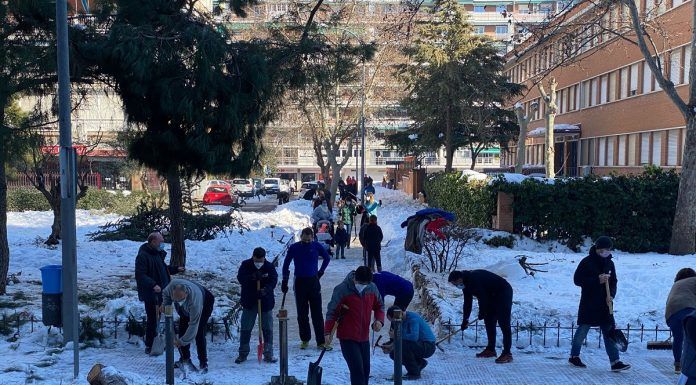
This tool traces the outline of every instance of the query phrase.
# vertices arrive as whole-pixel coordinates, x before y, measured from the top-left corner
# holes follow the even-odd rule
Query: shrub
[[[147,195],[143,192],[134,192],[126,196],[120,192],[114,192],[90,188],[84,197],[77,202],[77,209],[94,210],[104,210],[110,213],[115,213],[121,215],[134,215],[139,204]],[[8,190],[8,211],[20,212],[23,211],[50,211],[51,208],[48,202],[41,192],[33,188],[19,188]]]
[[[468,227],[490,228],[495,205],[494,195],[485,182],[479,181],[468,181],[464,179],[460,179],[461,173],[437,173],[432,175],[426,180],[424,188],[430,205],[456,214],[458,223],[463,226]]]
[[[515,244],[515,238],[513,235],[503,236],[498,235],[491,238],[483,241],[483,243],[489,246],[494,247],[499,247],[503,246],[512,249]]]
[[[440,235],[430,232],[426,232],[423,241],[423,254],[421,258],[423,262],[422,266],[432,272],[445,273],[457,269],[459,263],[464,254],[465,247],[476,235],[474,230],[454,224],[441,228],[442,234]]]
[[[12,212],[31,211],[46,211],[51,210],[50,206],[48,202],[41,192],[33,188],[19,188],[8,190],[7,197],[8,211]]]
[[[585,237],[597,238],[602,235],[612,236],[616,248],[630,252],[667,252],[669,245],[679,183],[679,176],[673,171],[664,171],[658,168],[648,168],[643,174],[632,176],[615,176],[608,178],[593,176],[569,179],[557,179],[553,185],[530,179],[518,184],[497,180],[491,186],[491,190],[507,192],[514,195],[514,223],[516,231],[520,231],[538,240],[558,240],[577,251]]]

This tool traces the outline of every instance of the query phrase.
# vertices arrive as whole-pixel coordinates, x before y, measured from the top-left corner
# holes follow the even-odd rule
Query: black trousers
[[[368,267],[372,270],[374,271],[375,264],[376,262],[377,271],[380,272],[382,271],[381,258],[381,250],[369,250],[368,248],[367,252],[368,260]]]
[[[297,317],[301,341],[306,342],[311,340],[311,332],[309,320],[309,313],[311,312],[312,323],[314,330],[317,345],[325,344],[324,333],[324,321],[322,311],[321,287],[318,276],[313,277],[295,277],[294,284],[294,289],[297,311]]]
[[[413,298],[414,294],[413,292],[403,296],[399,296],[395,297],[394,304],[394,306],[397,306],[403,310],[401,311],[406,311],[409,305]]]
[[[203,308],[195,340],[197,353],[201,367],[207,365],[207,356],[206,333],[208,321],[212,313],[214,302],[214,296],[210,292],[206,290]],[[185,334],[189,325],[190,319],[188,316],[180,315],[179,323],[178,336],[181,337]],[[180,355],[182,360],[190,360],[191,356],[190,349],[190,345],[186,345],[179,348]]]
[[[402,364],[406,369],[408,374],[416,375],[420,375],[425,359],[431,357],[434,353],[436,348],[434,342],[424,341],[414,341],[402,340]],[[389,356],[394,360],[394,352],[392,351]]]
[[[146,347],[152,347],[153,342],[156,335],[157,319],[157,314],[158,302],[154,301],[145,301],[144,303],[146,314],[146,321],[145,344]]]
[[[351,385],[366,385],[369,383],[370,367],[370,341],[360,342],[349,340],[340,340],[340,343],[342,354],[349,368]]]
[[[498,295],[495,299],[495,305],[485,314],[484,319],[488,342],[487,347],[492,350],[495,350],[496,342],[496,324],[499,326],[503,335],[503,353],[511,353],[511,323],[512,289],[510,289],[498,294]]]

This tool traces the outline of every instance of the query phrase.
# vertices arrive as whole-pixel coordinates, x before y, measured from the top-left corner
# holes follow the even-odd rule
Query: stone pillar
[[[512,233],[514,229],[514,213],[513,209],[514,195],[502,192],[499,191],[497,199],[497,212],[494,227],[498,230],[504,231]]]

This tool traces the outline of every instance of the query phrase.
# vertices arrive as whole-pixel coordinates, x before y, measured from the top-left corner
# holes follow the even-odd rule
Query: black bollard
[[[166,347],[165,351],[166,367],[166,385],[174,385],[174,350],[173,315],[173,305],[169,305],[164,308],[165,318],[165,331]]]
[[[393,379],[395,385],[402,385],[402,311],[399,309],[395,309],[393,315],[391,323],[393,327],[394,337],[394,372]]]
[[[279,360],[280,372],[280,376],[272,376],[270,384],[273,385],[300,385],[304,383],[298,380],[293,376],[288,376],[288,360],[289,356],[288,351],[288,314],[286,309],[284,309],[284,299],[283,301],[283,305],[277,314],[279,326],[279,337],[280,355]]]

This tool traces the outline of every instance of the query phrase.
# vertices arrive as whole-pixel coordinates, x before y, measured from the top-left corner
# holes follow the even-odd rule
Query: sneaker
[[[427,368],[428,362],[428,361],[424,359],[421,359],[420,366],[421,372],[426,366]]]
[[[410,381],[422,379],[420,374],[414,374],[408,373],[402,377],[402,380],[406,381]]]
[[[317,349],[330,351],[333,349],[332,345],[326,344],[319,344]]]
[[[240,364],[247,360],[247,356],[244,356],[240,355],[235,359],[235,363],[238,364]]]
[[[493,358],[497,356],[497,354],[495,350],[493,350],[486,348],[481,352],[476,354],[476,357],[479,358]]]
[[[304,350],[308,348],[309,346],[309,341],[302,341],[300,347],[300,349]]]
[[[577,357],[570,357],[568,360],[569,363],[575,367],[582,368],[586,368],[587,366],[581,361],[580,357],[576,356]]]
[[[502,353],[497,359],[496,357],[495,363],[501,364],[510,363],[513,361],[513,357],[511,353]]]
[[[611,371],[617,372],[626,370],[630,369],[631,365],[627,364],[622,363],[624,362],[618,361],[611,365]]]
[[[201,364],[199,368],[199,372],[204,374],[207,373],[208,373],[208,365],[206,364]]]
[[[180,360],[174,363],[174,368],[178,368],[183,370],[186,371],[191,371],[196,372],[199,370],[192,363],[190,359],[182,360],[181,358]]]
[[[679,362],[675,362],[674,364],[674,368],[675,374],[680,374],[681,372],[681,363]]]
[[[145,353],[146,355],[150,355],[151,353],[151,347],[145,347]]]
[[[265,356],[263,359],[264,362],[271,363],[276,363],[278,360],[272,356]]]

